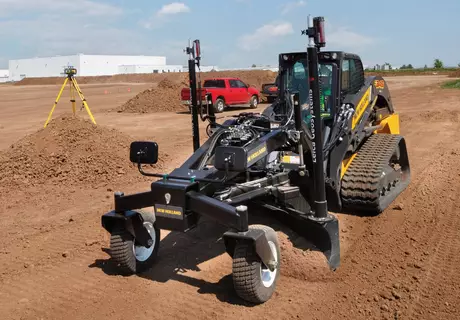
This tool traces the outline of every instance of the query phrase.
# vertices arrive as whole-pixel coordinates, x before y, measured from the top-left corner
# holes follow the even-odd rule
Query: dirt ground
[[[282,274],[274,297],[265,304],[254,307],[243,302],[233,292],[230,260],[219,237],[225,229],[207,221],[187,235],[162,232],[161,258],[153,269],[139,276],[122,277],[110,263],[108,254],[109,236],[100,225],[100,216],[113,208],[113,192],[119,190],[129,193],[147,190],[151,180],[140,176],[128,162],[128,142],[137,139],[156,140],[159,144],[162,161],[155,170],[166,172],[181,164],[192,152],[190,115],[186,113],[118,113],[109,111],[151,87],[152,83],[119,83],[85,84],[81,86],[98,125],[67,117],[71,108],[67,96],[62,97],[48,128],[42,129],[59,89],[59,85],[0,86],[0,210],[2,217],[0,224],[0,313],[2,319],[311,319],[460,319],[460,279],[458,273],[460,262],[460,205],[457,201],[460,196],[460,139],[460,90],[440,90],[438,85],[446,76],[387,77],[395,107],[401,115],[401,131],[407,140],[413,182],[392,206],[378,217],[367,218],[338,214],[341,228],[341,265],[336,272],[329,271],[322,254],[303,250],[305,242],[280,224],[276,227],[282,243]],[[86,111],[78,109],[80,119],[88,119]],[[231,110],[220,115],[225,118],[239,111]],[[200,137],[205,138],[203,125]]]

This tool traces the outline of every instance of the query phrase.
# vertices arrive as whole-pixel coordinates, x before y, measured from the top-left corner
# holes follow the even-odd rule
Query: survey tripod
[[[61,88],[52,108],[50,112],[47,120],[44,126],[46,128],[51,119],[53,113],[56,107],[56,106],[60,99],[66,85],[69,83],[70,87],[70,100],[72,104],[72,111],[75,116],[76,110],[76,98],[75,93],[76,91],[82,101],[83,106],[86,110],[93,123],[96,124],[96,122],[91,112],[84,96],[74,76],[77,74],[77,69],[73,67],[68,67],[64,69],[64,72],[67,76]]]

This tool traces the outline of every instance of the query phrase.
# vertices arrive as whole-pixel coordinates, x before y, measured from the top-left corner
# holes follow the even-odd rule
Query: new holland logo
[[[168,205],[170,203],[171,199],[171,195],[168,193],[166,193],[165,196],[166,204]]]

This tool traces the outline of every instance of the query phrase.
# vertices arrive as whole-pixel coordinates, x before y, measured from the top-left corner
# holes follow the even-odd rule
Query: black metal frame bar
[[[131,210],[140,209],[153,206],[156,203],[155,194],[151,191],[144,192],[128,195],[124,195],[124,193],[115,193],[115,212],[121,214],[127,211]]]
[[[211,218],[217,222],[229,227],[243,232],[248,230],[248,215],[247,210],[242,210],[231,205],[192,190],[187,192],[183,200],[183,211],[188,213],[188,211]],[[139,193],[128,195],[124,195],[120,193],[116,194],[115,199],[115,209],[113,212],[120,216],[114,216],[114,213],[109,216],[113,218],[120,218],[122,217],[129,218],[125,215],[133,210],[154,206],[158,204],[163,204],[164,200],[163,196],[153,191]],[[166,182],[165,187],[168,188],[168,183]],[[158,226],[161,228],[164,226]]]
[[[310,43],[307,49],[309,67],[310,95],[310,106],[313,111],[312,118],[312,127],[311,131],[313,138],[313,147],[311,151],[314,169],[315,208],[315,214],[317,218],[326,218],[328,214],[325,183],[324,166],[324,155],[322,151],[323,147],[323,128],[321,115],[320,96],[321,87],[319,86],[318,71],[318,50],[313,39],[316,32],[309,32]],[[310,25],[310,30],[314,30],[314,26]]]
[[[198,52],[198,57],[195,56],[195,53],[197,41],[196,39],[193,44],[189,40],[189,47],[186,48],[186,52],[189,56],[188,64],[189,72],[189,76],[191,100],[192,124],[193,146],[194,151],[198,150],[200,146],[199,128],[198,119],[198,104],[197,93],[196,70],[196,66],[199,62],[200,56],[199,57],[200,52]]]
[[[246,207],[238,207],[236,208],[231,205],[191,190],[187,195],[188,199],[188,203],[190,210],[204,216],[206,216],[225,226],[238,230],[240,232],[244,232],[248,230],[248,212]]]

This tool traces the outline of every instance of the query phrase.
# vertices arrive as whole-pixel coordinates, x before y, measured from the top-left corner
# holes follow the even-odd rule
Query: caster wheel
[[[252,246],[246,243],[240,243],[236,245],[233,260],[233,282],[236,293],[241,298],[251,303],[260,304],[265,302],[271,298],[275,289],[280,273],[279,268],[281,259],[280,254],[280,248],[278,238],[276,233],[272,228],[261,225],[253,225],[248,228],[263,230],[266,234],[271,249],[275,257],[277,265],[274,271],[270,271],[269,269],[260,259]]]
[[[113,260],[117,263],[122,272],[129,274],[133,274],[140,273],[150,268],[157,259],[160,241],[160,230],[156,227],[154,214],[139,211],[144,219],[144,225],[150,234],[153,241],[153,244],[149,249],[136,243],[135,239],[125,228],[115,227],[111,234],[110,246],[111,256]]]

